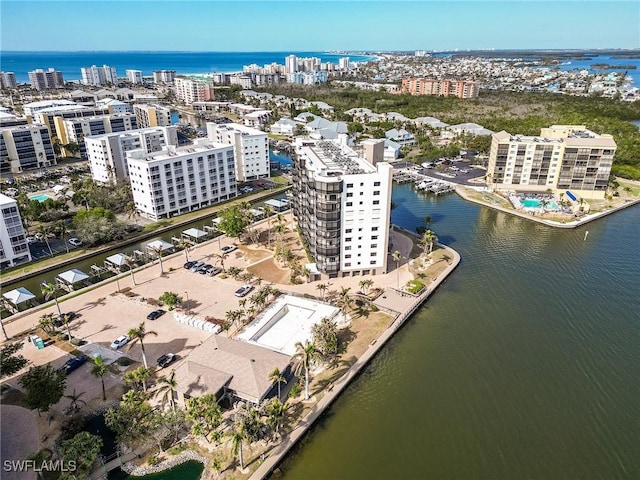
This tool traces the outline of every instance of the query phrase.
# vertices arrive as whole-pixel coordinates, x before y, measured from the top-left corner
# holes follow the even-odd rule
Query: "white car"
[[[236,250],[238,248],[234,245],[228,245],[221,248],[221,252],[224,254],[227,254],[232,252]]]
[[[77,247],[82,245],[82,241],[79,239],[75,237],[71,238],[70,238],[68,242],[71,246]]]
[[[115,350],[116,350],[120,348],[128,343],[130,339],[128,335],[122,335],[114,340],[110,347]]]
[[[238,289],[234,292],[234,295],[238,297],[243,297],[247,295],[252,289],[253,291],[253,286],[251,285],[244,285]]]

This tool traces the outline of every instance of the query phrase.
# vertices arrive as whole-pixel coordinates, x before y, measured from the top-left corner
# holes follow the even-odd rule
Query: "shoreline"
[[[457,185],[454,192],[464,200],[473,203],[493,209],[531,221],[548,226],[557,228],[570,229],[576,228],[596,220],[640,203],[640,198],[622,204],[600,212],[584,215],[581,219],[567,223],[558,222],[541,218],[522,212],[486,202],[470,197],[465,190],[465,186]]]
[[[299,420],[298,425],[287,436],[283,437],[281,442],[265,455],[264,462],[250,475],[249,480],[261,480],[270,476],[291,450],[304,436],[310,430],[313,425],[360,373],[367,364],[375,357],[378,352],[411,317],[415,312],[448,277],[460,263],[461,258],[457,251],[443,244],[437,244],[452,254],[452,259],[446,269],[435,278],[422,294],[416,296],[416,300],[403,312],[397,313],[384,332],[370,343],[368,348],[349,369],[346,373],[333,383],[332,389],[325,389],[323,397],[316,403],[308,414]]]

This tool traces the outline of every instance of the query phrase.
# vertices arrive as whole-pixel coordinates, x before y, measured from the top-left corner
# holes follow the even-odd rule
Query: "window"
[[[346,205],[347,207],[351,207],[353,204],[353,202],[347,202]]]
[[[380,227],[375,226],[377,227],[372,227],[372,231],[378,231],[378,228]]]
[[[345,263],[345,267],[350,267],[351,265],[351,263],[349,262],[347,263]]]
[[[378,182],[374,182],[374,187],[377,187],[381,185],[381,182],[377,181]]]
[[[352,237],[349,237],[345,238],[345,241],[351,241],[352,239]]]
[[[345,258],[351,258],[351,254],[347,254],[346,253]]]
[[[380,195],[380,191],[378,190],[376,191],[374,191],[373,194],[374,196],[378,196]]]
[[[372,252],[370,256],[373,257],[377,256],[377,252]]]
[[[347,229],[346,228],[345,233],[351,233],[352,231],[352,229]]]
[[[373,203],[373,205],[379,205],[380,203],[380,201],[378,200],[374,200]]]
[[[351,184],[347,184],[346,187],[349,188],[353,188],[353,183],[349,183]]]
[[[374,240],[377,240],[378,238],[378,236],[376,235],[371,237],[373,241]]]
[[[353,197],[353,193],[351,192],[350,192],[345,196],[349,197]]]
[[[372,248],[377,248],[377,244],[372,244],[371,243],[370,248],[374,249]]]

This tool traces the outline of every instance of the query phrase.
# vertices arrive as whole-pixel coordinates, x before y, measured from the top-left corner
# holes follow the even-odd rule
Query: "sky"
[[[111,51],[130,50],[183,51],[320,51],[337,50],[366,51],[482,49],[551,49],[640,48],[640,1],[590,0],[553,1],[549,0],[393,1],[288,1],[228,0],[223,1],[187,0],[70,0],[64,1],[0,0],[0,51]]]

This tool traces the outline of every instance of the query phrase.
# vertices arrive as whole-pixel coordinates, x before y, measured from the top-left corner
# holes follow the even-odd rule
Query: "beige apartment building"
[[[413,95],[452,96],[460,98],[474,98],[478,96],[478,86],[475,82],[458,80],[442,80],[413,77],[403,77],[402,84],[401,93],[409,93]]]
[[[588,199],[599,199],[604,198],[617,145],[610,134],[599,135],[589,130],[585,126],[565,125],[555,125],[543,129],[539,136],[512,135],[504,131],[493,133],[487,173],[487,182],[496,190],[522,192],[544,192],[550,190],[558,194],[570,191],[573,195]]]

